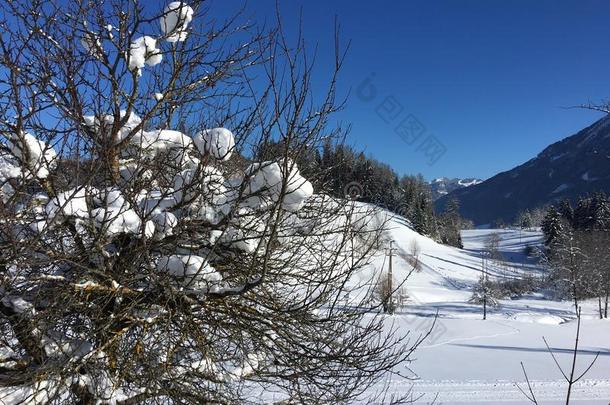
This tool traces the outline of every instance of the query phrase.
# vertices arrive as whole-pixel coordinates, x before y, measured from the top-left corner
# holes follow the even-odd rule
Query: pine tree
[[[551,207],[547,213],[542,223],[542,230],[545,236],[545,245],[550,246],[557,240],[561,237],[564,231],[564,225],[562,219],[562,217],[555,207]]]
[[[425,214],[421,204],[417,203],[415,206],[412,221],[413,226],[415,231],[421,234],[426,234],[426,225]]]
[[[566,221],[573,226],[574,216],[574,210],[572,206],[570,201],[568,199],[564,199],[564,201],[563,199],[559,205],[558,210],[558,211],[561,215]]]
[[[563,231],[553,242],[548,257],[550,263],[552,268],[551,279],[557,283],[559,290],[566,294],[573,300],[576,312],[578,309],[578,301],[587,297],[588,293],[587,273],[585,264],[586,260],[577,232],[568,227],[564,227]]]
[[[594,197],[595,204],[594,219],[594,223],[593,227],[597,230],[610,230],[610,202],[607,196],[603,193],[597,193]]]
[[[459,200],[455,199],[451,199],[447,204],[444,212],[439,219],[439,227],[440,239],[442,243],[459,248],[463,248],[460,230],[461,231],[463,221],[460,215],[459,210],[460,207]]]
[[[489,305],[495,307],[499,305],[499,299],[501,295],[500,291],[495,287],[494,283],[490,281],[487,275],[482,275],[474,286],[472,295],[469,302],[483,306],[483,319],[485,320],[487,316],[487,306]]]
[[[518,220],[519,226],[519,227],[523,229],[528,229],[532,227],[533,225],[532,217],[531,213],[528,208],[519,214]]]

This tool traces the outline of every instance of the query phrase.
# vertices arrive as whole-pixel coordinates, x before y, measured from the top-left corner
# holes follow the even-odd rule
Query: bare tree
[[[413,239],[409,245],[409,251],[407,255],[406,254],[406,259],[412,266],[416,271],[421,271],[422,266],[421,265],[420,258],[421,252],[421,248],[419,244],[416,239]]]
[[[328,129],[329,116],[343,104],[336,100],[335,82],[344,57],[337,38],[336,55],[325,96],[312,99],[312,64],[301,37],[289,45],[281,25],[267,32],[241,22],[239,13],[225,21],[215,20],[203,2],[174,2],[160,10],[127,0],[100,2],[33,0],[0,3],[0,80],[1,190],[0,219],[0,393],[5,401],[47,403],[238,403],[264,401],[267,392],[291,403],[338,403],[358,398],[399,363],[407,359],[421,340],[411,341],[383,328],[382,320],[336,304],[350,292],[350,277],[367,264],[385,225],[367,206],[326,196],[301,175],[295,163],[301,154],[324,139],[343,136],[342,128]],[[279,155],[262,163],[248,159],[257,146],[280,139],[283,146]]]
[[[588,293],[588,274],[586,270],[586,256],[582,248],[582,241],[579,233],[566,226],[565,232],[558,237],[553,243],[545,260],[551,265],[551,280],[555,282],[560,291],[568,295],[574,304],[575,312],[578,312],[578,304],[580,300],[587,297]]]
[[[600,319],[608,317],[608,304],[610,293],[610,253],[608,247],[610,240],[610,235],[609,231],[597,230],[590,231],[580,231],[576,233],[577,241],[582,253],[583,280],[581,290],[582,295],[588,297],[597,296],[598,302],[598,309]]]
[[[566,405],[570,404],[571,395],[573,386],[579,381],[591,370],[598,358],[600,353],[598,352],[594,358],[582,372],[578,374],[576,370],[577,366],[578,351],[580,338],[581,314],[581,308],[578,306],[577,313],[577,325],[574,343],[574,347],[571,353],[571,360],[570,367],[567,371],[560,365],[553,351],[544,337],[543,340],[549,353],[553,359],[554,363],[561,373],[568,385],[565,400],[566,398]],[[531,402],[535,404],[538,403],[533,389],[531,385],[524,365],[521,363],[522,368],[528,387],[528,393],[518,385],[517,386],[524,396]]]
[[[393,314],[397,308],[399,308],[405,304],[408,298],[408,295],[405,283],[397,283],[388,272],[383,272],[379,277],[373,291],[373,297],[376,302],[381,304],[384,313]]]
[[[538,402],[536,398],[535,393],[524,365],[521,361],[521,366],[524,376],[526,380],[527,388],[527,393],[519,384],[515,383],[515,385],[519,390],[527,399],[527,400],[535,405],[538,405]]]
[[[597,103],[589,102],[585,104],[583,104],[575,108],[587,109],[602,112],[608,114],[610,114],[610,100],[602,100],[601,102]]]
[[[500,241],[500,235],[494,232],[490,234],[487,238],[485,242],[485,251],[487,252],[488,256],[491,260],[499,260],[499,261],[503,260],[502,254],[499,249]]]

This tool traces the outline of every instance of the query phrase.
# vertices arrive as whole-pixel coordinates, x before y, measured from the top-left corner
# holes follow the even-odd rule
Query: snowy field
[[[439,317],[432,334],[415,353],[414,362],[404,366],[404,372],[411,370],[413,384],[388,380],[389,392],[404,393],[413,387],[413,398],[419,398],[418,403],[454,403],[529,403],[515,384],[527,389],[521,366],[523,362],[539,403],[564,403],[567,386],[541,338],[545,337],[561,364],[567,369],[570,363],[576,327],[573,303],[550,300],[541,295],[533,295],[513,300],[503,300],[498,307],[488,310],[488,320],[482,320],[482,307],[468,303],[473,286],[481,275],[481,252],[489,235],[496,232],[500,235],[500,250],[506,261],[487,265],[494,278],[520,277],[524,274],[543,275],[544,269],[522,252],[527,245],[540,245],[543,236],[538,232],[524,232],[509,230],[469,230],[462,233],[465,248],[461,250],[441,245],[412,231],[403,221],[393,220],[388,237],[394,240],[399,250],[394,260],[394,275],[399,280],[407,275],[411,267],[400,257],[402,252],[409,252],[415,239],[421,250],[422,270],[411,275],[406,283],[410,303],[388,318],[388,323],[399,326],[402,331],[426,332],[438,310]],[[597,362],[573,391],[573,403],[610,404],[610,321],[597,319],[595,302],[582,302],[583,317],[577,371],[587,367],[596,354],[600,353]],[[388,268],[381,253],[367,271],[374,272]],[[374,274],[365,272],[363,279]]]

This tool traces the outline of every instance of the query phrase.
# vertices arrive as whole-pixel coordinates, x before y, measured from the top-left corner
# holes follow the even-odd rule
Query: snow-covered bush
[[[146,2],[67,2],[42,1],[35,14],[26,1],[0,2],[3,29],[0,73],[3,96],[0,102],[0,356],[0,402],[67,403],[240,403],[265,399],[266,391],[290,402],[339,402],[353,399],[411,353],[398,338],[379,338],[380,320],[365,320],[362,311],[336,305],[348,294],[345,282],[368,261],[384,224],[371,214],[372,208],[326,196],[311,177],[305,178],[295,163],[301,150],[319,147],[324,139],[342,134],[324,129],[333,106],[334,80],[322,106],[311,102],[307,60],[300,43],[294,50],[267,42],[279,40],[273,35],[260,35],[247,24],[216,28],[198,8],[198,3],[170,2],[161,12]],[[284,152],[263,161],[253,161],[249,152],[272,136],[282,138]],[[271,76],[259,95],[246,90],[250,73],[261,73],[260,63],[269,73],[289,69],[291,74]]]
[[[483,319],[486,319],[488,306],[495,307],[499,305],[503,292],[497,283],[494,283],[487,275],[482,275],[477,283],[473,286],[473,290],[469,302],[483,306]]]

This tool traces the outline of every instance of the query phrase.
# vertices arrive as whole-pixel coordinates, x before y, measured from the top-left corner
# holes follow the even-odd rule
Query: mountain
[[[460,201],[462,215],[478,225],[489,224],[498,219],[508,222],[513,222],[519,212],[526,209],[531,209],[554,203],[566,198],[573,201],[580,196],[599,191],[610,192],[610,116],[605,116],[590,126],[571,136],[549,146],[534,158],[523,164],[508,171],[500,173],[482,183],[465,188],[459,188],[440,198],[435,203],[436,210],[441,212],[449,200],[454,198]]]
[[[481,183],[484,180],[476,179],[477,178],[457,179],[459,178],[450,179],[446,177],[440,177],[430,182],[430,184],[433,200],[436,200],[441,197],[458,189],[467,187]]]

